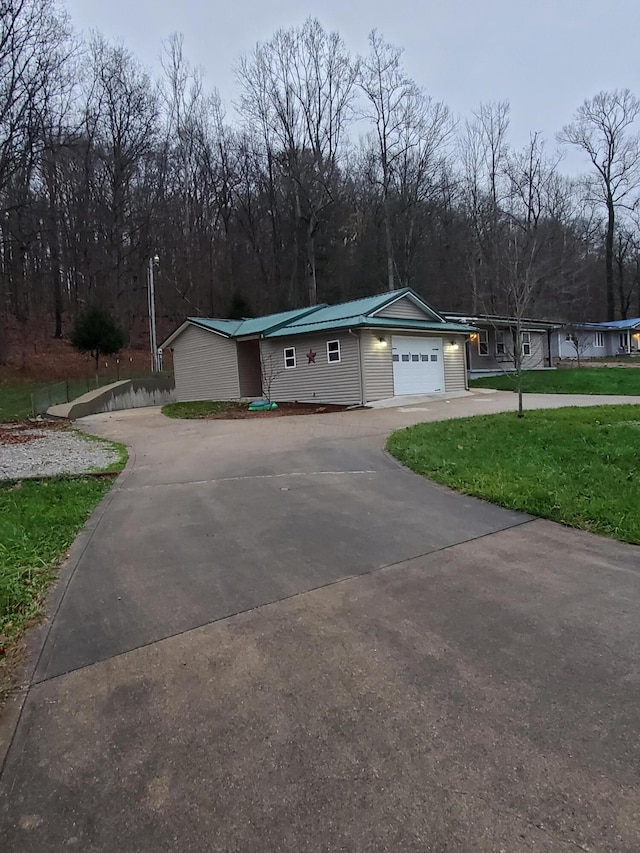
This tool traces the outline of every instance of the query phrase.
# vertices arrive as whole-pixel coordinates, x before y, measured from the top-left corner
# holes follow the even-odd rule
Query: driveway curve
[[[132,460],[72,551],[0,781],[0,835],[12,851],[75,849],[86,851],[488,851],[637,850],[640,833],[639,549],[509,511],[455,493],[409,473],[382,451],[390,430],[420,421],[514,408],[514,394],[494,393],[397,409],[245,421],[173,421],[150,409],[85,418],[86,430],[128,444]],[[640,400],[530,395],[531,408]]]

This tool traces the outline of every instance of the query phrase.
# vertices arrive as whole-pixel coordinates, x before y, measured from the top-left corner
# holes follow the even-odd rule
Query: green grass
[[[111,486],[112,478],[87,477],[83,478],[32,480],[0,484],[0,634],[11,637],[19,633],[30,619],[38,613],[48,586],[55,574],[59,561],[94,508]]]
[[[7,422],[13,420],[27,418],[31,413],[31,393],[43,384],[28,381],[0,380],[0,422]]]
[[[239,408],[244,407],[241,403],[229,401],[192,401],[167,404],[162,407],[162,414],[172,418],[193,419],[201,419],[212,415]]]
[[[491,415],[419,425],[392,433],[386,448],[411,470],[465,493],[489,500],[500,505],[640,545],[640,406],[626,405],[537,411],[529,411],[521,420],[511,413]]]
[[[603,367],[601,368],[587,368],[538,371],[529,371],[523,374],[523,390],[530,393],[550,393],[616,395],[640,395],[640,368],[613,368]],[[500,390],[515,390],[515,382],[513,374],[501,374],[496,376],[473,379],[469,381],[470,387],[493,388]]]

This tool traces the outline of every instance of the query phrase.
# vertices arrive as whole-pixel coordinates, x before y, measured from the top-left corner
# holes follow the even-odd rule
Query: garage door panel
[[[444,391],[443,340],[439,338],[394,336],[392,340],[392,353],[395,395],[430,393]]]

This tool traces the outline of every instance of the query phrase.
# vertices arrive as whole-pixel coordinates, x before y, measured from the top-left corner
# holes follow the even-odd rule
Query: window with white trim
[[[522,350],[522,355],[527,356],[531,355],[531,347],[530,332],[521,332]]]
[[[594,337],[594,347],[603,348],[605,344],[604,341],[604,332],[595,332]]]
[[[480,329],[478,333],[478,354],[482,356],[488,356],[489,352],[488,335],[488,330],[484,329]]]
[[[495,351],[496,355],[503,355],[506,351],[504,339],[504,330],[495,330]]]
[[[339,340],[327,341],[327,361],[330,363],[338,363],[341,361],[340,344]]]
[[[285,369],[290,369],[296,367],[296,356],[295,347],[288,347],[284,349],[284,363]]]

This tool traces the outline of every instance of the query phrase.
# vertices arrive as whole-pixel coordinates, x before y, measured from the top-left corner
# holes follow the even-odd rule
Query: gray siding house
[[[399,395],[443,393],[467,389],[465,342],[472,328],[460,322],[447,321],[409,288],[396,291],[332,306],[324,305],[244,320],[190,317],[162,343],[163,348],[173,348],[177,400],[233,400],[266,396],[276,401],[312,402],[359,405]]]
[[[629,355],[640,351],[640,317],[631,319],[599,323],[578,323],[563,326],[553,332],[551,346],[553,360],[570,360]]]
[[[466,349],[467,365],[470,374],[475,375],[508,372],[514,369],[514,358],[516,322],[514,318],[496,315],[472,315],[456,313],[445,313],[446,320],[473,325],[474,329],[468,340]],[[533,370],[552,366],[552,332],[561,324],[529,319],[521,321],[522,369]]]

